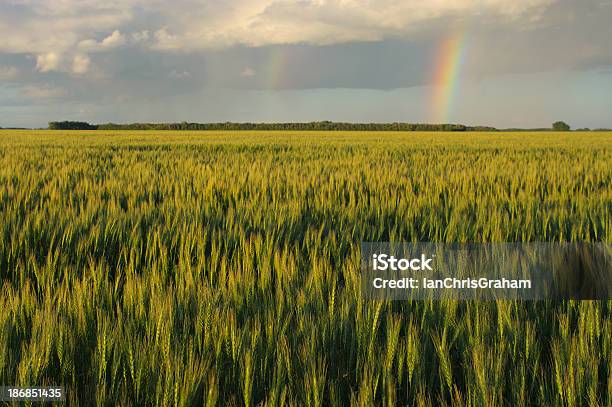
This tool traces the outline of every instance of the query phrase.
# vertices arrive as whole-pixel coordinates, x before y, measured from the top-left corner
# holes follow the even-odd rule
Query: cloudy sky
[[[575,127],[612,127],[612,0],[174,0],[0,0],[0,126],[41,127],[51,120],[83,120],[91,122],[230,121],[300,121],[323,120],[362,122],[439,122],[528,127],[549,126],[552,121],[563,119]]]

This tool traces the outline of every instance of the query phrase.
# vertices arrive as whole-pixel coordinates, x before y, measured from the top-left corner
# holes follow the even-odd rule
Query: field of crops
[[[612,406],[612,302],[426,301],[366,301],[360,294],[359,245],[361,241],[500,242],[521,241],[612,241],[612,133],[356,133],[90,132],[0,131],[0,385],[64,385],[71,405],[375,405],[521,405]]]

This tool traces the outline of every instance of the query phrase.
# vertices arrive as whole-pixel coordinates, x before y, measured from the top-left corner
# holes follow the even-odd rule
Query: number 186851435
[[[65,393],[64,388],[59,386],[37,387],[0,386],[0,401],[65,401]]]

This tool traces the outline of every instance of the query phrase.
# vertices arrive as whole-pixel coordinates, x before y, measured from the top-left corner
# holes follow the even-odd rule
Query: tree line
[[[237,123],[233,122],[213,123],[190,123],[186,122],[176,123],[142,123],[120,124],[113,123],[99,124],[91,124],[86,122],[72,121],[55,121],[49,123],[49,129],[58,130],[175,130],[281,130],[289,131],[294,130],[331,131],[496,131],[495,127],[481,126],[468,126],[460,124],[433,124],[411,123],[355,123],[323,121],[296,123]]]
[[[469,126],[461,124],[437,124],[397,122],[391,123],[358,123],[323,121],[306,122],[264,123],[255,123],[245,122],[241,123],[231,122],[207,123],[191,123],[187,122],[173,123],[141,123],[119,124],[115,123],[95,124],[79,121],[54,121],[48,123],[48,128],[52,130],[255,130],[270,131],[274,130],[293,131],[417,131],[445,131],[449,132],[480,131],[571,131],[570,126],[564,122],[560,121],[554,122],[550,128],[536,128],[529,129],[515,128],[499,129],[489,126]],[[577,131],[591,131],[587,127]],[[593,131],[611,131],[601,128]]]

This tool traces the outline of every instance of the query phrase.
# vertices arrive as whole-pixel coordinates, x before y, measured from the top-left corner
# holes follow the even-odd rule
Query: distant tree
[[[558,121],[552,124],[552,129],[556,131],[568,131],[570,130],[570,126],[566,123],[562,121]]]
[[[72,121],[63,121],[59,122],[49,122],[48,127],[51,130],[93,130],[97,129],[97,125],[92,125],[86,122]]]

